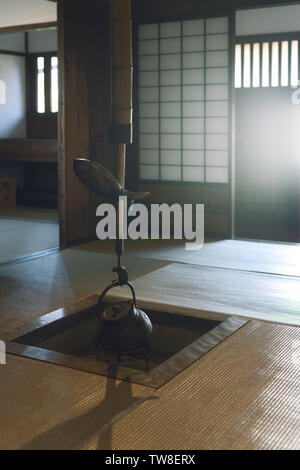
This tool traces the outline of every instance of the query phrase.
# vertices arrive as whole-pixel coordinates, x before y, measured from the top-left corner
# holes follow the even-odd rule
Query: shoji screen
[[[228,105],[229,86],[228,57],[228,17],[216,18],[143,25],[139,26],[139,148],[140,180],[191,182],[228,183],[229,128]]]

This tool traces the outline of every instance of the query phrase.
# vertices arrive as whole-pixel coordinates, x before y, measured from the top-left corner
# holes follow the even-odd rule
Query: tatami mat
[[[115,256],[89,252],[84,252],[75,248],[71,248],[61,252],[15,265],[0,267],[0,334],[11,330],[31,320],[62,307],[102,289],[117,276],[111,272],[116,263]],[[123,262],[126,264],[131,280],[168,264],[162,261],[146,260],[124,257]]]
[[[0,442],[0,449],[10,450],[19,449],[48,449],[53,450],[81,448],[90,443],[90,435],[95,440],[96,434],[100,434],[102,428],[120,415],[138,404],[140,400],[151,399],[152,390],[142,386],[119,381],[41,362],[8,355],[6,365],[0,367],[0,413],[1,419]],[[107,430],[105,440],[99,441],[98,446],[111,447],[111,436]]]
[[[299,394],[299,356],[300,328],[252,321],[154,394],[150,389],[28,359],[8,355],[8,364],[0,368],[0,413],[1,419],[0,448],[102,449],[300,449]],[[262,274],[222,268],[167,262],[163,256],[152,259],[145,257],[126,255],[123,260],[143,305],[168,311],[215,317],[233,314],[277,322],[300,324],[299,278],[285,275]],[[62,307],[103,288],[114,277],[111,271],[116,262],[115,255],[101,253],[89,245],[69,249],[62,252],[16,265],[0,267],[0,335],[44,314]],[[273,266],[284,265],[284,258],[277,259]],[[120,291],[122,299],[127,290]]]
[[[33,253],[54,248],[59,246],[59,227],[57,219],[57,211],[52,209],[26,208],[15,208],[11,209],[0,209],[0,263],[6,263],[12,260],[29,255]]]
[[[183,265],[172,263],[167,266],[139,278],[133,282],[138,300],[143,307],[157,310],[170,311],[177,313],[187,313],[193,316],[216,319],[222,319],[225,315],[230,316],[234,315],[253,319],[276,322],[280,322],[293,325],[300,325],[300,278],[265,274],[258,274],[250,272]],[[127,298],[128,292],[117,288],[108,295],[114,298]]]
[[[300,414],[299,395],[300,379],[299,356],[300,329],[294,327],[251,322],[203,357],[192,366],[155,393],[151,401],[145,402],[108,428],[99,436],[97,432],[84,447],[90,449],[103,448],[106,444],[108,435],[114,450],[128,450],[143,449],[148,450],[237,449],[300,449]]]
[[[205,244],[203,249],[198,251],[186,251],[184,242],[173,240],[140,240],[136,241],[128,240],[125,243],[126,254],[141,258],[164,260],[170,262],[205,266],[256,272],[295,276],[300,276],[300,244],[264,242],[258,241],[224,240],[218,241],[206,240]],[[86,244],[79,245],[77,248],[81,250],[108,253],[113,252],[113,246],[112,242],[106,242],[96,241]]]
[[[122,261],[126,266],[136,289],[138,298],[146,308],[162,309],[166,311],[189,313],[193,315],[222,319],[226,315],[235,315],[262,320],[300,325],[300,279],[296,277],[263,274],[243,271],[173,263],[162,260],[130,256],[124,256]],[[86,250],[83,246],[71,248],[55,254],[16,265],[0,267],[0,333],[10,330],[26,322],[62,307],[102,289],[116,276],[112,274],[112,267],[117,263],[114,255],[95,252],[90,244]],[[122,297],[128,295],[125,288],[120,292]],[[116,289],[111,294],[116,295]]]

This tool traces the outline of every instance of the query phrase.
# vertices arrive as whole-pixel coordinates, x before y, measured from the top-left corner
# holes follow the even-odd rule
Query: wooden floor
[[[159,390],[152,389],[15,356],[8,354],[7,365],[0,366],[0,449],[38,449],[207,449],[300,449],[299,396],[300,372],[299,353],[300,335],[299,322],[299,266],[297,262],[298,245],[267,244],[225,241],[205,246],[199,266],[183,258],[179,251],[172,261],[167,253],[175,247],[154,247],[152,259],[149,251],[142,257],[142,249],[128,248],[128,254],[124,260],[136,287],[140,301],[146,305],[152,300],[157,308],[184,311],[201,316],[225,316],[234,314],[254,318],[238,331]],[[104,246],[89,244],[17,265],[0,267],[0,336],[42,315],[102,289],[112,278],[110,271],[115,260]]]

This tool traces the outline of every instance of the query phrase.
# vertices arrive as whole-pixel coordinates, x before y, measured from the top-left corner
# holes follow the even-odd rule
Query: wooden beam
[[[254,8],[272,6],[279,6],[285,4],[291,4],[296,3],[292,0],[283,1],[269,0],[210,0],[209,2],[190,0],[152,0],[151,2],[148,0],[132,0],[133,12],[134,19],[138,21],[154,21],[161,20],[164,18],[185,18],[192,17],[195,15],[206,15],[227,14],[231,9],[248,8]]]
[[[57,140],[38,139],[30,140],[20,139],[19,142],[7,139],[0,139],[0,162],[4,162],[8,163],[13,162],[17,162],[56,163],[58,158],[57,145]]]
[[[0,49],[0,54],[4,55],[8,55],[19,56],[26,57],[26,53],[24,52],[14,51],[4,50]]]
[[[33,30],[40,29],[45,29],[57,27],[57,22],[49,22],[45,23],[28,24],[24,25],[18,25],[6,27],[0,27],[0,34],[12,33],[17,32]]]
[[[99,197],[88,191],[77,178],[73,171],[73,159],[80,156],[85,157],[89,156],[92,140],[98,135],[103,133],[110,119],[110,84],[111,80],[110,51],[110,28],[109,1],[101,2],[94,0],[90,0],[88,9],[85,0],[58,0],[58,48],[60,93],[59,132],[59,162],[61,246],[64,247],[84,238],[95,237],[96,221],[96,208],[100,202]],[[115,149],[112,145],[104,141],[97,148],[95,159],[115,173],[116,167]]]

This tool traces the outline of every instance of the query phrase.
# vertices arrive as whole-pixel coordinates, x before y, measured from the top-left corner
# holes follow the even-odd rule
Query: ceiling
[[[57,21],[57,5],[55,2],[46,0],[0,0],[0,28],[31,24],[35,24],[53,22]]]

